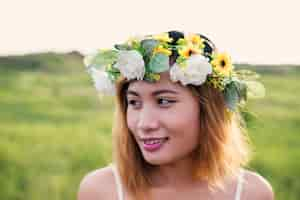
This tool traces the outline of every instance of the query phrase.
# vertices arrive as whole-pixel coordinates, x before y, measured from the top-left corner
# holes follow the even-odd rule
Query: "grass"
[[[1,199],[12,200],[44,200],[75,199],[79,182],[86,173],[107,164],[111,161],[111,123],[113,107],[113,101],[110,97],[99,101],[90,79],[82,64],[80,55],[75,52],[68,54],[53,54],[53,53],[0,58],[0,191]],[[255,148],[255,156],[249,167],[264,176],[273,185],[277,200],[297,200],[300,196],[300,148],[300,123],[299,78],[300,72],[299,68],[292,66],[280,66],[272,67],[256,66],[256,70],[262,73],[262,78],[267,90],[266,98],[262,100],[249,102],[249,108],[256,113],[257,119],[249,121],[249,135]]]
[[[299,169],[300,165],[300,111],[299,91],[300,87],[299,80],[300,70],[296,68],[284,73],[263,73],[263,81],[266,87],[267,93],[266,97],[262,100],[250,103],[250,107],[255,111],[258,116],[258,118],[254,124],[250,125],[249,132],[252,140],[256,148],[256,155],[251,165],[254,169],[262,174],[271,182],[276,194],[276,199],[282,199],[295,200],[300,198],[300,182],[297,177],[300,177],[300,173]]]

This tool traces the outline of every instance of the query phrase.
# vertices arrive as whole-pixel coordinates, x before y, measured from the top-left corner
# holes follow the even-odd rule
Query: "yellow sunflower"
[[[170,56],[172,54],[172,50],[171,52],[170,50],[163,47],[163,46],[160,45],[158,46],[155,48],[154,47],[153,54],[160,53],[162,53],[168,56]]]
[[[203,43],[204,41],[199,35],[195,34],[189,34],[187,37],[188,42],[192,45],[198,48],[199,48],[203,49],[204,47],[204,43]]]
[[[173,38],[170,38],[168,33],[164,32],[159,34],[153,35],[153,38],[162,42],[172,42],[173,40]]]
[[[198,48],[193,45],[189,44],[185,46],[184,46],[178,50],[179,55],[185,57],[183,58],[188,58],[192,53],[195,54],[200,54],[202,53],[201,49]]]
[[[229,75],[233,68],[233,67],[230,56],[226,53],[218,53],[213,55],[213,61],[212,59],[211,63],[214,69],[218,72],[219,72],[224,75],[227,76]]]

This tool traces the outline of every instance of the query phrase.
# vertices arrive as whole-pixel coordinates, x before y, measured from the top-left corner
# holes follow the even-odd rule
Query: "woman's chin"
[[[147,158],[145,158],[145,161],[150,164],[153,165],[163,165],[168,163],[168,161],[163,159],[155,158],[157,159],[151,158],[153,159]]]
[[[143,156],[145,161],[150,164],[155,165],[161,165],[166,164],[170,162],[170,160],[163,155],[161,154],[152,154],[148,152],[143,152]]]

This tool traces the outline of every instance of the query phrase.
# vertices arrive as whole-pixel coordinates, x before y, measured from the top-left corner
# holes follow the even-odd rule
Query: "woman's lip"
[[[159,140],[161,140],[160,142],[151,144],[151,143],[149,144],[148,142],[148,144],[144,141],[142,145],[144,149],[145,150],[151,152],[156,151],[163,147],[166,142],[167,144],[168,138],[162,138]]]
[[[150,137],[148,138],[141,138],[141,141],[154,140],[167,139],[169,139],[169,137]]]

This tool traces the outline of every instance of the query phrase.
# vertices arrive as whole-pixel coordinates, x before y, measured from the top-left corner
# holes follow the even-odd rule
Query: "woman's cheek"
[[[127,112],[127,125],[130,131],[133,132],[135,131],[135,127],[137,122],[137,117],[135,113],[133,111],[129,110]]]

